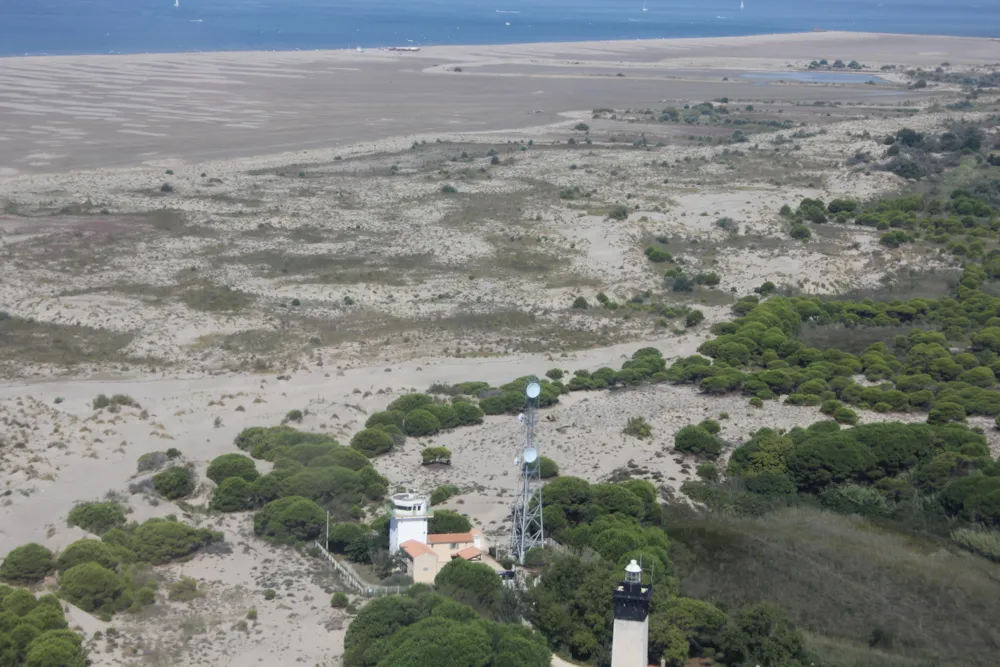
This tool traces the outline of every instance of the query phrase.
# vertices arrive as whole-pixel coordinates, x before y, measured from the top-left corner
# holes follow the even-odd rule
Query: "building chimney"
[[[611,667],[648,667],[648,622],[649,606],[652,593],[652,585],[642,585],[642,569],[636,561],[632,560],[625,569],[625,579],[614,588],[613,597],[615,615]]]

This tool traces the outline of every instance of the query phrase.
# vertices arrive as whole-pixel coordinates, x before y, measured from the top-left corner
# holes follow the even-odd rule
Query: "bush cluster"
[[[290,543],[315,540],[326,527],[326,512],[310,499],[298,496],[287,496],[268,503],[254,516],[254,532],[260,537],[278,543]]]
[[[24,589],[0,586],[0,607],[4,621],[0,635],[0,662],[11,667],[83,667],[88,664],[80,635],[70,631],[59,600],[51,594],[43,595],[36,600],[35,595]]]
[[[337,517],[346,517],[356,512],[355,508],[365,503],[382,500],[388,489],[388,481],[374,470],[369,460],[359,449],[344,446],[326,435],[301,432],[284,426],[270,428],[254,427],[244,430],[236,439],[237,446],[255,457],[274,461],[272,472],[249,481],[245,477],[254,477],[245,461],[236,464],[245,476],[227,478],[214,490],[212,507],[221,511],[236,511],[261,508],[277,499],[292,496],[303,497],[321,505]],[[227,455],[226,461],[235,462],[238,455]]]
[[[977,289],[986,276],[980,267],[968,266],[965,271],[957,299],[880,302],[823,301],[804,297],[774,297],[760,304],[755,298],[744,298],[735,306],[739,319],[712,328],[717,335],[699,348],[701,354],[676,361],[665,374],[671,381],[694,383],[708,393],[742,392],[766,400],[785,394],[791,404],[817,405],[834,399],[845,405],[881,411],[928,411],[934,421],[962,421],[967,414],[1000,415],[1000,392],[995,391],[996,373],[1000,371],[1000,320],[1000,300]],[[943,328],[943,332],[916,329],[895,338],[892,346],[876,342],[858,356],[832,347],[821,350],[809,347],[796,338],[805,326],[909,326],[920,321]],[[949,336],[970,335],[971,344],[967,350],[953,351]],[[880,385],[864,386],[852,381],[857,373]],[[844,411],[841,418],[850,423],[852,414]]]
[[[26,584],[35,583],[54,571],[58,571],[59,595],[86,611],[106,616],[122,610],[136,611],[155,601],[156,580],[149,572],[149,564],[161,564],[188,557],[209,544],[222,539],[221,534],[192,527],[176,521],[164,519],[151,519],[141,524],[131,524],[106,530],[100,540],[87,538],[71,543],[56,559],[48,549],[36,544],[24,545],[11,551],[0,566],[0,577],[6,580]],[[58,603],[53,611],[61,618]]]
[[[425,665],[465,665],[509,667],[548,667],[553,657],[544,639],[536,632],[518,622],[504,623],[482,618],[475,609],[431,590],[425,586],[413,586],[407,594],[379,598],[365,605],[350,625],[344,640],[344,667],[421,667]],[[498,585],[500,581],[492,571],[490,580]],[[455,592],[465,593],[465,587],[456,587]]]
[[[816,496],[825,506],[842,513],[872,516],[889,516],[896,505],[902,512],[918,495],[933,498],[926,507],[937,507],[946,516],[1000,527],[1000,507],[994,500],[1000,497],[1000,464],[992,460],[985,437],[961,424],[907,424],[891,422],[861,425],[843,430],[835,421],[825,421],[785,433],[766,428],[755,432],[748,442],[735,449],[728,464],[728,475],[745,481],[748,491],[766,496],[785,496],[796,491]]]
[[[437,393],[445,393],[456,397],[451,404],[436,401],[432,395],[421,393],[413,393],[402,396],[391,403],[385,411],[373,413],[366,422],[366,428],[352,437],[351,446],[369,456],[375,456],[390,451],[394,446],[401,445],[406,436],[421,437],[462,426],[482,423],[484,412],[476,405],[462,397],[488,387],[487,383],[464,383],[463,385],[431,387]]]

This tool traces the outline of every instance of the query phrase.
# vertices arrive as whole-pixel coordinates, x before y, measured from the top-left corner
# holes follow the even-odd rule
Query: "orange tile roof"
[[[473,542],[473,535],[468,532],[464,533],[455,533],[433,534],[428,535],[427,542],[429,544],[458,543],[469,543]]]
[[[465,560],[471,560],[478,557],[482,556],[482,551],[473,546],[474,547],[468,547],[457,552],[456,556]]]
[[[416,540],[409,540],[399,545],[411,558],[415,558],[421,555],[429,554],[434,555],[435,552],[426,545]]]

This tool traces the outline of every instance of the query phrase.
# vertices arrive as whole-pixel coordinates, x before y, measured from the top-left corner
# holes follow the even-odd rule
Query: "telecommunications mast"
[[[534,441],[534,431],[537,417],[538,399],[542,390],[536,378],[531,377],[525,390],[526,398],[526,408],[520,419],[524,430],[524,442],[522,452],[515,460],[516,465],[520,465],[521,479],[520,491],[514,502],[512,510],[512,526],[510,548],[511,556],[523,565],[525,554],[533,548],[544,546],[542,488],[539,451]]]

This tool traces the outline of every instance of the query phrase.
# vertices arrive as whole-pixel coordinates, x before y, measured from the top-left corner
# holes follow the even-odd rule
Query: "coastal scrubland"
[[[719,79],[709,95],[631,92],[628,104],[600,99],[520,129],[416,132],[380,142],[254,157],[153,159],[127,167],[0,173],[0,253],[6,269],[0,289],[0,454],[4,463],[0,578],[18,589],[0,590],[0,650],[17,664],[174,665],[244,661],[383,667],[425,664],[430,654],[450,665],[607,664],[611,638],[611,588],[629,559],[641,560],[654,587],[649,656],[672,665],[986,666],[995,663],[1000,565],[1000,291],[1000,112],[995,65],[949,60],[889,63],[818,37],[813,51],[794,39],[795,71],[849,70],[879,82],[730,84],[741,72],[735,59],[700,65]],[[549,547],[530,553],[517,584],[506,587],[487,565],[455,560],[428,586],[412,586],[401,560],[388,554],[386,497],[399,489],[431,493],[434,532],[485,531],[497,563],[508,568],[509,509],[518,480],[524,386],[532,376],[542,384],[537,432]],[[651,78],[656,64],[550,61],[531,80]],[[490,78],[490,63],[457,59],[427,64],[423,77]],[[371,601],[327,561],[323,548],[373,590],[390,594]],[[675,71],[680,91],[697,76]],[[540,67],[513,57],[506,67]]]

